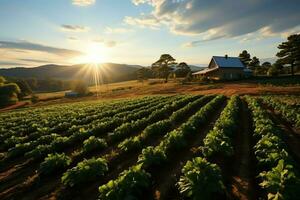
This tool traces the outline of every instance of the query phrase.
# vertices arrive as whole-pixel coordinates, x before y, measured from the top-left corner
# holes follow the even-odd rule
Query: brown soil
[[[204,139],[208,131],[212,129],[215,122],[218,118],[221,112],[227,103],[223,103],[223,105],[219,106],[214,113],[212,113],[210,118],[206,124],[202,127],[200,129],[197,135],[193,135],[191,138],[187,139],[188,143],[188,147],[181,150],[177,152],[173,152],[170,156],[169,162],[165,165],[153,170],[153,172],[151,172],[151,176],[154,182],[153,193],[153,199],[179,199],[179,193],[177,189],[175,184],[179,179],[181,172],[182,167],[184,166],[187,161],[192,159],[195,155],[194,149],[202,145]]]
[[[223,94],[229,96],[234,94],[245,95],[277,94],[291,94],[300,95],[300,86],[283,86],[261,85],[254,82],[256,81],[237,81],[233,82],[221,83],[204,84],[194,83],[183,85],[171,79],[168,83],[153,84],[153,85],[147,83],[143,84],[136,81],[132,81],[122,82],[114,84],[107,89],[106,86],[101,86],[100,91],[101,92],[99,97],[94,96],[75,98],[64,98],[64,92],[66,91],[51,93],[45,93],[37,94],[42,101],[26,106],[35,107],[44,106],[56,104],[71,103],[75,102],[90,101],[105,101],[113,99],[128,98],[133,98],[152,95],[186,94]],[[131,88],[118,91],[111,91],[117,88]]]
[[[59,176],[54,176],[46,179],[42,178],[38,180],[38,184],[35,184],[35,182],[29,182],[29,185],[24,185],[24,183],[19,184],[15,187],[9,188],[7,191],[12,191],[12,189],[19,189],[18,194],[14,194],[14,196],[20,196],[22,191],[22,196],[27,196],[23,199],[28,199],[35,198],[33,199],[43,196],[42,199],[54,198],[59,193],[66,193],[63,195],[71,196],[74,198],[79,195],[80,196],[84,195],[88,196],[92,194],[96,195],[97,195],[97,189],[100,183],[94,183],[96,184],[91,183],[90,187],[83,191],[81,190],[80,194],[76,195],[78,190],[67,190],[61,185],[60,180],[61,175]],[[102,180],[109,181],[109,180],[118,176],[120,172],[129,167],[136,162],[137,157],[139,153],[139,151],[131,153],[118,154],[118,150],[116,144],[111,143],[108,148],[103,151],[98,151],[83,157],[88,158],[94,156],[98,157],[105,155],[110,155],[116,153],[117,154],[110,162],[110,169],[111,173]],[[151,145],[160,140],[161,137],[159,136],[156,141],[150,140],[144,144]],[[70,167],[75,166],[80,160],[76,159]],[[28,179],[24,182],[27,182],[31,179],[33,175],[26,178]],[[3,194],[4,196],[7,195],[6,190]],[[136,135],[141,132],[138,132],[133,135]],[[23,180],[26,177],[22,176]],[[103,185],[106,182],[102,182]],[[34,193],[30,192],[34,190]],[[93,190],[91,194],[90,190]],[[84,198],[90,198],[89,196]],[[10,198],[9,194],[7,197]],[[51,194],[52,190],[54,192]],[[92,195],[92,200],[94,196]],[[57,188],[55,192],[55,188]]]
[[[267,107],[265,104],[264,106],[270,115],[271,118],[279,128],[283,131],[282,135],[284,140],[288,146],[289,153],[291,153],[293,157],[298,163],[300,166],[300,133],[296,130],[291,127],[288,122],[281,117],[279,113],[274,110],[270,107]]]
[[[250,122],[250,118],[246,103],[242,101],[240,116],[239,126],[234,143],[234,149],[235,153],[232,165],[231,180],[231,191],[232,199],[248,200],[252,200],[257,199],[255,188],[255,171],[254,163],[252,159],[250,159],[254,157],[253,153],[251,149],[251,135],[252,135]]]

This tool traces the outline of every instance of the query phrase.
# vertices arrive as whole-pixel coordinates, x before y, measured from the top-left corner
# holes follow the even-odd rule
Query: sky
[[[237,56],[244,48],[253,56],[257,56],[262,60],[274,58],[278,50],[277,46],[286,39],[289,34],[300,33],[300,23],[299,0],[245,0],[241,1],[233,0],[0,0],[0,68],[19,67],[33,67],[51,63],[56,64],[74,64],[94,62],[102,63],[107,62],[144,65],[148,66],[155,62],[161,54],[167,53],[172,55],[177,61],[195,65],[207,65],[213,55],[222,55]]]

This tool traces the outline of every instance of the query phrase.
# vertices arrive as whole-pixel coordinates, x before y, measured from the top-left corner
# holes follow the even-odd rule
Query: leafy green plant
[[[94,180],[102,176],[108,171],[108,167],[107,162],[105,159],[101,158],[95,159],[97,158],[92,158],[92,159],[82,161],[82,162],[78,163],[76,167],[73,167],[73,168],[66,171],[63,175],[61,179],[63,184],[70,187],[77,186],[84,183]]]
[[[156,148],[151,146],[142,150],[142,152],[139,156],[138,159],[138,163],[144,165],[142,166],[146,168],[154,165],[158,165],[161,164],[166,161],[166,156],[164,152],[160,148]]]
[[[54,153],[56,154],[49,154],[41,164],[39,170],[40,174],[47,175],[57,172],[59,170],[65,169],[66,167],[70,165],[71,161],[71,159],[63,153],[61,154]]]
[[[141,142],[140,137],[136,136],[134,137],[125,139],[124,141],[119,144],[118,145],[118,149],[119,147],[122,151],[126,152],[138,149],[141,147]]]
[[[133,200],[141,199],[143,197],[144,191],[146,191],[149,187],[151,183],[150,178],[150,174],[141,169],[141,165],[131,167],[129,170],[122,172],[116,180],[112,180],[105,184],[99,187],[99,199],[104,200],[132,199]]]
[[[95,150],[99,150],[103,149],[107,147],[107,144],[105,140],[100,138],[96,138],[95,136],[91,136],[83,142],[83,146],[82,151],[85,153],[90,152]]]
[[[192,161],[188,161],[182,170],[183,175],[181,176],[179,181],[177,185],[181,194],[184,196],[194,200],[200,200],[213,199],[213,195],[223,193],[225,189],[222,179],[221,172],[220,168],[215,164],[210,163],[205,159],[200,157],[196,157]]]
[[[267,191],[267,196],[268,200],[287,200],[298,199],[300,194],[299,190],[300,186],[300,181],[296,176],[294,170],[292,166],[284,162],[284,160],[279,160],[277,166],[276,166],[269,171],[265,171],[260,173],[259,176],[262,180],[263,181],[259,184]]]

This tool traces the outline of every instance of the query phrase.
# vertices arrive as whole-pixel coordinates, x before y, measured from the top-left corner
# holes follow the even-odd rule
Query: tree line
[[[270,62],[265,62],[261,64],[259,58],[255,56],[251,58],[251,57],[250,53],[246,50],[242,51],[239,55],[239,57],[245,66],[253,71],[254,75],[264,75],[275,76],[281,74],[290,74],[294,75],[294,73],[300,70],[300,34],[293,34],[293,35],[288,36],[287,41],[281,43],[278,47],[279,51],[276,55],[278,59],[277,59],[275,63],[271,64]]]
[[[147,79],[156,77],[157,78],[161,78],[165,80],[165,82],[168,82],[168,78],[171,76],[179,78],[183,78],[183,77],[187,78],[192,75],[191,74],[191,70],[187,63],[183,62],[177,63],[175,58],[174,58],[169,54],[162,54],[158,60],[151,65],[151,68],[142,67],[144,68],[142,68],[137,71],[137,77],[139,81],[142,81]]]
[[[38,80],[40,79],[32,78],[25,79],[9,77],[3,78],[5,77],[0,76],[0,107],[2,107],[15,104],[19,101],[29,97],[33,103],[34,102],[38,101],[38,97],[33,93],[40,92],[52,92],[68,90],[72,90],[80,95],[84,95],[88,94],[89,90],[88,91],[88,86],[84,81],[78,80],[66,80],[44,79]]]

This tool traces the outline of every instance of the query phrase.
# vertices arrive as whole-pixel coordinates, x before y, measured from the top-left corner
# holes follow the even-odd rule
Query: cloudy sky
[[[0,0],[0,67],[13,67],[18,66],[31,67],[50,63],[63,64],[73,64],[89,62],[109,62],[133,64],[150,65],[163,53],[169,53],[179,61],[184,61],[190,64],[207,64],[213,55],[222,55],[237,56],[243,49],[247,49],[250,53],[262,59],[275,57],[277,50],[277,45],[284,40],[290,34],[300,32],[300,21],[299,0],[245,0],[241,1],[233,0]]]

